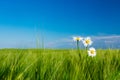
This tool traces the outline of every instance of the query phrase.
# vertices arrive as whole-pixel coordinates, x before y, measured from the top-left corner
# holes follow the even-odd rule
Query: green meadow
[[[109,50],[111,49],[104,50],[100,49],[96,51],[97,53],[98,54],[94,57],[88,56],[88,54],[86,50],[81,50],[78,52],[77,50],[71,49],[59,50],[61,49],[21,49],[1,49],[0,52],[0,80],[120,80],[120,50]]]

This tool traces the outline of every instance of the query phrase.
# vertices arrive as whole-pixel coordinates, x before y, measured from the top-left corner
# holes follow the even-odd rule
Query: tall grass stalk
[[[92,57],[86,56],[86,50],[80,50],[81,54],[81,60],[76,51],[77,50],[44,50],[44,51],[41,49],[3,49],[1,50],[0,51],[0,80],[119,80],[120,78],[120,50],[97,50],[97,56],[92,58]]]

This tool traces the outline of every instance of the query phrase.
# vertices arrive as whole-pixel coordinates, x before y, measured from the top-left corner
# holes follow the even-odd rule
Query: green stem
[[[77,49],[79,52],[79,41],[77,39]]]
[[[86,48],[86,52],[88,49],[88,45]]]
[[[79,40],[77,40],[77,51],[79,55],[80,60],[81,58],[81,56],[79,46]]]
[[[88,55],[88,45],[86,48],[86,52]],[[85,56],[88,57],[88,56],[89,55]]]

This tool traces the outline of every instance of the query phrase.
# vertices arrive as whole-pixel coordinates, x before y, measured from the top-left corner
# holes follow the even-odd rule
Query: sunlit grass
[[[77,50],[67,49],[69,50],[54,50],[48,49],[50,50],[27,49],[4,49],[0,50],[0,80],[119,80],[120,78],[120,50],[109,50],[111,49],[105,50],[97,50],[97,55],[94,57],[92,57],[88,56],[88,54],[86,50],[80,50],[80,52],[79,54]],[[80,56],[81,53],[81,58]]]

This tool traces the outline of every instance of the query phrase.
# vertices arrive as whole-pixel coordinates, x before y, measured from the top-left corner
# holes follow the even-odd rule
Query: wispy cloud
[[[63,48],[67,46],[72,46],[73,45],[72,41],[73,42],[72,38],[68,37],[69,38],[64,38],[56,40],[52,42],[50,42],[45,45],[47,48],[56,48],[63,47]]]
[[[93,38],[94,42],[94,46],[98,48],[120,48],[120,35],[113,35],[109,36],[94,36]]]
[[[114,35],[110,36],[91,36],[95,39],[109,39],[120,38],[120,35]]]
[[[110,35],[108,36],[90,36],[92,39],[94,43],[93,44],[94,47],[99,48],[120,48],[120,35]],[[60,47],[67,48],[75,48],[75,43],[72,39],[72,37],[67,37],[69,38],[64,38],[57,40],[54,41],[47,44],[46,47],[53,48],[62,48]],[[82,44],[81,47],[83,47]]]
[[[33,41],[27,41],[29,42],[25,41],[27,42],[22,41],[21,42],[17,42],[9,43],[0,43],[0,48],[35,48],[36,46],[35,42]]]
[[[91,37],[93,41],[93,45],[92,46],[96,48],[116,48],[120,49],[120,35],[111,35],[107,36],[89,36]],[[50,42],[45,42],[44,46],[46,47],[44,48],[75,48],[76,47],[76,43],[74,42],[72,38],[74,36],[67,36],[69,37],[54,40]],[[6,43],[6,44],[1,42],[0,44],[0,48],[36,48],[36,41],[35,40],[33,41],[27,41],[23,42],[25,41],[20,42]],[[85,48],[84,47],[82,43],[81,41],[80,46],[81,48]]]

